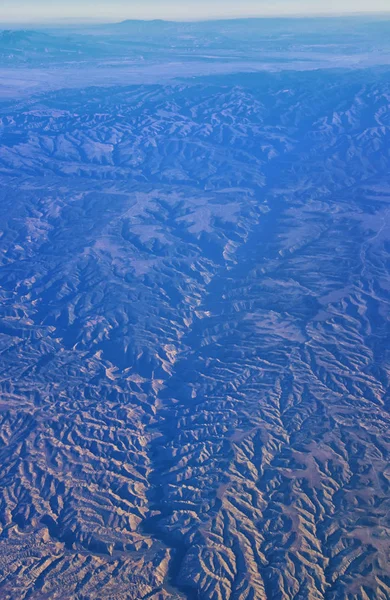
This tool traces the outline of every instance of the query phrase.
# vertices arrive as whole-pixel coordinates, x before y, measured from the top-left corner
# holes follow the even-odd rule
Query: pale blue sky
[[[156,18],[185,20],[221,17],[233,17],[277,15],[369,12],[390,10],[390,0],[228,0],[157,0],[13,0],[0,0],[0,20],[4,22],[34,22],[55,21],[59,19],[84,19],[117,21],[128,18],[152,19]]]

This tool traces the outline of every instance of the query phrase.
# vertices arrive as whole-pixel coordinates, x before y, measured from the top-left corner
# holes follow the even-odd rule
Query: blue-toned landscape
[[[0,599],[9,600],[390,600],[390,575],[390,17],[361,17],[227,20],[204,22],[128,21],[112,24],[2,30],[0,36]]]

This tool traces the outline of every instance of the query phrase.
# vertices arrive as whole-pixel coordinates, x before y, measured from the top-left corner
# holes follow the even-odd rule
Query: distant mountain
[[[44,42],[48,42],[52,39],[50,35],[46,33],[38,31],[22,30],[4,30],[0,32],[0,43],[1,47],[18,48],[21,46],[35,45]]]

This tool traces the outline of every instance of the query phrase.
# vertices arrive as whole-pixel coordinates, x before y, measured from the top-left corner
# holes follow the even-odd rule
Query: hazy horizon
[[[368,15],[389,12],[390,8],[387,0],[374,0],[370,3],[365,0],[344,0],[327,2],[319,0],[313,8],[313,2],[305,0],[277,0],[273,2],[256,2],[248,0],[239,4],[230,0],[224,1],[220,0],[188,2],[184,5],[176,0],[164,5],[158,0],[149,0],[129,4],[121,0],[109,4],[104,0],[85,0],[53,3],[46,0],[35,1],[29,0],[7,0],[0,8],[0,23],[31,24],[54,22],[115,22],[129,19],[150,20],[158,19],[180,21],[188,21],[222,19],[274,17],[308,17],[313,16]]]

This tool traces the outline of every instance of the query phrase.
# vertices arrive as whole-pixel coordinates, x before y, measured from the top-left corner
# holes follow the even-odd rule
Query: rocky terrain
[[[0,103],[0,295],[0,597],[5,600],[186,600],[386,600],[390,598],[390,400],[389,396],[390,236],[390,85],[387,67],[222,75],[161,83],[59,89]]]

